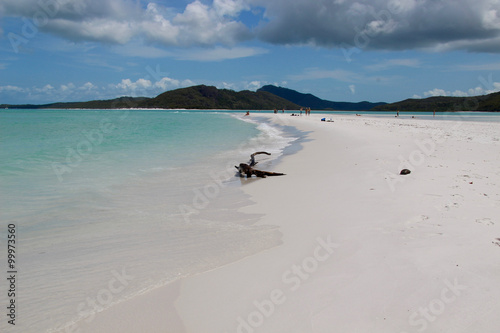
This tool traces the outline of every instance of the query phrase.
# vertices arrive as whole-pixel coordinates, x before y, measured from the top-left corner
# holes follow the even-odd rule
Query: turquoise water
[[[291,134],[264,122],[245,119],[242,114],[144,110],[1,110],[0,115],[0,174],[1,218],[4,227],[11,223],[16,225],[18,240],[17,258],[20,279],[18,303],[22,305],[24,315],[15,329],[25,332],[42,332],[69,331],[92,319],[92,315],[113,305],[179,278],[217,267],[278,244],[281,235],[274,226],[254,225],[259,217],[238,213],[237,209],[250,203],[240,188],[242,180],[235,176],[234,165],[248,160],[251,152],[263,150],[271,152],[273,156],[261,158],[263,167],[272,169],[273,163],[296,138]],[[123,272],[131,278],[123,286],[110,288],[110,282]],[[1,332],[9,331],[5,320],[0,325]],[[6,288],[2,280],[1,289]]]
[[[0,110],[0,216],[2,227],[0,244],[4,244],[6,226],[11,223],[16,225],[18,240],[16,251],[19,275],[19,292],[17,300],[23,311],[15,331],[30,332],[71,332],[93,318],[93,314],[123,301],[180,278],[211,269],[279,244],[281,235],[275,227],[255,224],[260,217],[239,213],[237,209],[251,203],[240,189],[243,180],[235,176],[234,165],[248,160],[251,153],[264,150],[273,153],[271,157],[259,156],[259,167],[271,171],[277,158],[291,149],[300,133],[285,131],[284,127],[273,126],[252,114],[251,119],[238,112],[141,110]],[[472,114],[439,115],[440,119],[486,121],[500,118],[497,114]],[[123,285],[113,283],[118,275],[129,277]],[[0,323],[0,332],[11,332],[3,319]],[[415,113],[418,118],[432,118],[432,113]],[[4,278],[0,283],[0,290],[8,290]],[[401,113],[402,118],[413,114]]]
[[[36,202],[26,205],[28,199],[38,201],[42,197],[52,200],[68,199],[74,196],[82,195],[86,188],[93,190],[98,189],[98,195],[103,195],[113,187],[137,179],[148,173],[175,169],[204,160],[215,152],[234,149],[238,144],[258,134],[258,130],[252,125],[221,114],[200,114],[196,115],[155,111],[23,111],[19,112],[1,112],[2,149],[0,153],[0,175],[2,179],[2,190],[9,194],[5,202],[7,207],[18,207],[11,212],[16,214],[22,210],[26,213],[37,206]]]
[[[432,111],[407,111],[403,112],[400,112],[399,116],[402,118],[414,117],[419,119],[434,120],[457,121],[489,122],[500,122],[500,112],[438,112],[434,115]],[[373,116],[378,117],[394,117],[396,113],[392,112],[384,111],[386,112],[379,111],[375,112],[371,111],[372,112],[340,112],[346,114],[360,114]],[[336,111],[331,113],[337,113]]]

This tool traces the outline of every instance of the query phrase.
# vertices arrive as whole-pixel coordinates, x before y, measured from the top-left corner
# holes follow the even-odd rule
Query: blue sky
[[[337,101],[377,101],[393,102],[409,98],[423,98],[436,95],[471,96],[500,91],[500,2],[495,0],[191,0],[1,0],[0,8],[0,103],[42,103],[115,98],[121,96],[154,96],[165,91],[200,84],[204,84],[236,90],[255,90],[263,85],[272,84],[314,94],[322,98]]]

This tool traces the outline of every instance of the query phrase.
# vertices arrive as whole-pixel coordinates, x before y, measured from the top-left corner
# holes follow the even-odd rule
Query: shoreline
[[[277,166],[286,176],[251,182],[242,187],[256,204],[241,209],[244,213],[265,214],[257,225],[277,225],[283,235],[282,244],[210,271],[183,279],[97,314],[92,322],[82,328],[83,332],[212,332],[330,332],[334,327],[337,331],[384,332],[424,331],[428,332],[471,331],[494,332],[500,321],[492,314],[498,313],[500,292],[494,289],[500,271],[495,265],[500,249],[494,241],[500,235],[500,198],[495,189],[500,185],[498,127],[496,123],[466,123],[456,128],[442,122],[414,119],[379,119],[328,114],[335,122],[320,122],[321,115],[314,114],[309,117],[291,117],[287,114],[267,117],[309,133],[299,153],[282,156]],[[396,173],[406,162],[413,173],[401,177]],[[428,309],[428,317],[419,309]]]

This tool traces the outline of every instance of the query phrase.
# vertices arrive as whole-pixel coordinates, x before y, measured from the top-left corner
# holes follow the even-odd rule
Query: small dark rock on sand
[[[411,173],[412,172],[408,169],[403,169],[402,171],[401,169],[400,175],[407,175]]]

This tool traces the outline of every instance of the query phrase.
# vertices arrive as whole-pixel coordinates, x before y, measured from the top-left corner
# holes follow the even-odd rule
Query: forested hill
[[[443,96],[431,97],[423,99],[407,99],[399,102],[377,106],[372,110],[377,111],[447,111],[500,111],[500,92],[487,95],[470,97],[447,97]]]
[[[177,89],[163,93],[154,98],[139,97],[135,98],[129,97],[121,97],[116,99],[106,100],[99,100],[84,102],[50,103],[52,104],[34,105],[29,104],[23,105],[10,105],[6,104],[0,105],[0,108],[27,109],[103,109],[126,108],[154,108],[177,109],[220,109],[243,110],[269,110],[276,109],[298,110],[301,106],[280,97],[264,91],[253,92],[248,90],[237,92],[226,89],[218,89],[213,86],[199,85],[186,88]]]
[[[355,103],[349,102],[339,102],[324,100],[317,97],[311,94],[305,94],[291,89],[270,85],[266,85],[259,89],[258,92],[263,91],[269,92],[297,104],[305,107],[309,107],[314,110],[331,110],[354,111],[370,110],[375,107],[387,103],[379,102],[375,103],[364,101]]]
[[[261,88],[255,92],[246,90],[237,92],[229,89],[219,89],[213,86],[199,85],[165,92],[153,98],[141,97],[123,97],[107,100],[98,100],[83,102],[68,102],[37,105],[15,105],[1,104],[0,108],[27,109],[101,109],[134,108],[192,109],[217,109],[240,110],[270,110],[275,109],[297,110],[301,107],[309,107],[314,110],[385,111],[500,111],[500,92],[487,95],[471,97],[447,97],[441,96],[422,99],[408,99],[398,102],[389,104],[381,102],[376,103],[366,102],[353,103],[347,102],[334,102],[321,99],[311,94],[306,94],[290,89],[268,85]]]
[[[276,109],[298,110],[300,106],[287,100],[267,92],[254,92],[246,90],[238,92],[226,89],[218,89],[212,86],[199,85],[165,92],[152,99],[140,103],[142,107],[199,109],[216,109],[249,110]]]

